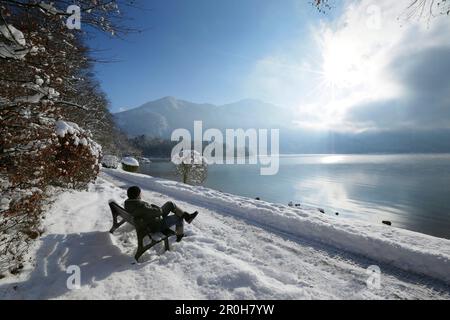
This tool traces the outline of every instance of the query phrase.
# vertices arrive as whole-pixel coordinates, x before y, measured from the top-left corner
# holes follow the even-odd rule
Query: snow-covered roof
[[[123,164],[130,166],[139,166],[139,161],[132,157],[124,157],[121,162]]]

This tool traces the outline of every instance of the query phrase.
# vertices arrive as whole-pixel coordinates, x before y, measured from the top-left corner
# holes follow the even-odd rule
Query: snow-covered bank
[[[293,208],[223,193],[218,191],[202,187],[194,187],[172,181],[136,174],[131,175],[120,171],[107,171],[109,175],[144,187],[201,206],[220,209],[222,211],[276,231],[281,232],[294,236],[314,240],[353,253],[359,254],[375,260],[395,266],[404,270],[418,273],[442,280],[450,284],[450,240],[438,238],[402,229],[336,217],[321,215],[317,210]]]
[[[346,252],[328,244],[300,235],[288,222],[312,220],[311,224],[328,225],[315,229],[322,232],[334,229],[342,230],[341,224],[352,224],[355,231],[362,227],[349,221],[330,220],[316,211],[306,211],[228,195],[205,188],[194,188],[173,182],[115,170],[104,170],[96,183],[91,185],[88,192],[65,192],[59,195],[45,218],[45,233],[36,244],[36,250],[29,253],[36,265],[26,265],[24,272],[17,277],[10,276],[0,281],[0,299],[374,299],[450,299],[450,287],[441,281],[400,270],[387,263]],[[136,183],[142,187],[144,200],[160,205],[171,199],[187,211],[199,210],[200,215],[186,230],[187,235],[181,243],[171,243],[172,251],[164,253],[162,245],[147,252],[138,265],[133,260],[137,237],[130,226],[124,226],[111,235],[107,232],[111,226],[111,216],[107,203],[112,198],[121,203],[126,197],[126,187]],[[81,288],[73,291],[67,288],[67,267],[77,265],[81,270]],[[380,289],[367,287],[367,266],[378,264],[382,272]],[[392,235],[392,242],[403,236],[403,232],[386,226],[383,231]],[[448,243],[427,236],[426,241],[435,246],[439,242],[448,249]],[[407,233],[411,238],[424,239],[421,235]],[[277,222],[269,218],[267,212],[273,212]],[[359,237],[364,237],[365,229],[361,229]]]

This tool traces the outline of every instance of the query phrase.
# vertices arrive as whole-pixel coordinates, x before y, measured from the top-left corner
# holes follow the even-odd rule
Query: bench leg
[[[112,234],[114,231],[126,222],[125,219],[122,219],[119,223],[118,218],[118,214],[112,212],[113,224],[109,232]]]
[[[136,261],[138,261],[139,257],[145,252],[143,243],[143,239],[144,239],[145,235],[144,233],[137,229],[136,228],[138,246],[135,256]]]
[[[164,243],[165,249],[166,251],[170,251],[169,237],[168,239],[168,237],[164,239]]]
[[[148,235],[145,230],[139,228],[139,229],[136,230],[137,234],[138,247],[136,251],[135,258],[135,259],[138,263],[138,259],[148,250],[158,243],[159,242],[155,242],[150,236],[151,243],[145,246],[144,245],[144,238]]]
[[[135,259],[138,263],[139,258],[148,250],[158,243],[161,241],[154,241],[151,237],[149,238],[153,241],[148,245],[144,246],[144,241],[143,243],[144,238],[148,235],[145,229],[138,228],[136,231],[137,235],[138,247],[135,255]],[[164,241],[164,246],[166,251],[170,251],[169,237],[165,237],[163,241]]]
[[[112,234],[114,231],[126,222],[127,221],[123,220],[119,222],[117,223],[118,222],[114,222],[112,227],[109,232]]]

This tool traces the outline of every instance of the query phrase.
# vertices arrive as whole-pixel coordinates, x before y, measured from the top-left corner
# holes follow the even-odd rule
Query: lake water
[[[260,176],[259,165],[209,165],[207,180],[205,186],[233,194],[284,204],[291,202],[325,209],[326,213],[334,215],[337,211],[341,216],[369,220],[380,224],[382,220],[390,220],[394,226],[450,239],[450,154],[428,155],[409,155],[289,155],[281,156],[279,174],[272,176]],[[174,166],[171,162],[155,161],[140,168],[142,173],[174,180],[179,180],[175,174]]]

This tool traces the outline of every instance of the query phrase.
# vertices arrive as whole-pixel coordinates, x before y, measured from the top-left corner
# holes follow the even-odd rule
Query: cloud
[[[412,19],[406,21],[402,19],[411,0],[392,1],[388,0],[371,1],[367,0],[346,1],[341,16],[331,22],[321,22],[310,27],[313,46],[306,50],[304,45],[298,45],[298,50],[273,54],[257,62],[250,79],[253,92],[264,92],[263,98],[292,107],[298,124],[302,127],[348,131],[415,129],[435,129],[450,128],[450,55],[450,18],[445,16],[433,18],[430,22]],[[298,43],[304,43],[304,39],[297,39]]]
[[[384,130],[389,129],[425,129],[429,130],[450,128],[450,46],[434,46],[417,52],[405,53],[395,58],[389,65],[389,69],[395,80],[403,86],[403,94],[394,99],[386,100],[380,100],[353,106],[346,114],[345,120],[350,125],[361,127]]]

